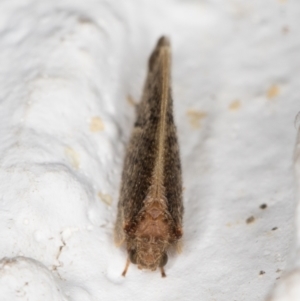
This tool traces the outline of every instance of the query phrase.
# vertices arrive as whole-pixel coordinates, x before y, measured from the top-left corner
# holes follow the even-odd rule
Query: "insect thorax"
[[[172,222],[168,213],[162,200],[152,200],[152,202],[148,202],[142,211],[138,214],[136,226],[134,233],[129,240],[128,249],[129,253],[135,257],[132,261],[137,264],[141,268],[151,269],[154,270],[160,265],[170,243],[170,227]]]

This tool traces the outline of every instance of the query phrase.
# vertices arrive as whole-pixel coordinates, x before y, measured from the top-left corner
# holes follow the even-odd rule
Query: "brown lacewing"
[[[128,259],[122,275],[125,276],[130,263],[137,264],[139,269],[161,270],[162,277],[166,276],[164,269],[168,259],[167,253],[173,246],[179,251],[179,243],[182,236],[182,218],[183,214],[181,169],[177,137],[173,117],[173,109],[170,82],[171,52],[169,40],[165,37],[161,37],[150,57],[148,65],[148,73],[141,101],[137,109],[137,118],[126,153],[122,176],[122,180],[115,233],[115,243],[120,246],[125,242],[128,253]]]

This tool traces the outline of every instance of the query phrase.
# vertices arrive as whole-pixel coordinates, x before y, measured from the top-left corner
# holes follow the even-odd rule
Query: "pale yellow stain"
[[[98,192],[98,196],[101,200],[102,201],[106,204],[106,205],[111,206],[112,202],[112,197],[108,194],[104,194],[100,192]]]
[[[270,86],[270,87],[267,92],[267,98],[271,99],[279,95],[280,91],[280,90],[279,86],[274,84],[275,85]]]
[[[232,111],[237,111],[239,108],[240,110],[241,104],[239,100],[234,100],[236,101],[231,102],[229,106],[229,109]]]
[[[65,154],[68,158],[70,161],[72,165],[75,169],[78,169],[80,164],[80,157],[79,155],[73,148],[69,147],[65,147]]]
[[[178,242],[177,240],[176,246],[176,250],[177,254],[181,254],[183,250],[183,244],[181,240],[179,240]]]
[[[201,123],[202,119],[206,117],[208,115],[204,112],[192,109],[187,111],[187,115],[191,126],[195,129],[197,129],[201,127]]]
[[[92,118],[90,122],[90,131],[93,132],[99,132],[104,130],[104,124],[100,117],[96,116]]]
[[[280,3],[286,3],[288,1],[286,0],[279,0]]]
[[[236,226],[240,225],[242,223],[238,220],[234,222],[228,222],[227,221],[226,226],[230,228]]]
[[[130,105],[135,106],[138,104],[136,102],[131,95],[128,95],[127,97],[127,101]]]

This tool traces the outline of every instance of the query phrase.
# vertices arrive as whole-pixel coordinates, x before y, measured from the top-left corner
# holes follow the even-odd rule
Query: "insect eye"
[[[166,253],[165,252],[161,258],[159,266],[162,267],[163,267],[167,264],[168,260],[168,257]]]
[[[137,262],[137,254],[135,250],[131,250],[129,253],[129,258],[131,262],[131,263],[136,264]]]

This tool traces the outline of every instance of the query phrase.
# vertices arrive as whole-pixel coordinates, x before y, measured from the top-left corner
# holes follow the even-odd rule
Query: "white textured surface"
[[[156,300],[249,301],[264,300],[285,268],[293,247],[295,201],[293,171],[293,150],[296,133],[293,123],[299,109],[300,65],[300,2],[284,0],[180,1],[70,1],[14,1],[0,2],[0,258],[6,257],[0,264],[0,300],[41,300],[43,293],[51,300]],[[127,253],[114,247],[112,239],[124,149],[134,121],[134,108],[128,100],[128,95],[137,100],[141,94],[148,56],[161,33],[170,36],[173,47],[173,87],[175,114],[180,139],[185,191],[184,247],[182,255],[171,257],[166,267],[167,279],[161,279],[159,273],[142,271],[131,265],[126,278],[121,277]],[[251,223],[245,221],[253,216]]]
[[[24,300],[37,301],[41,300],[50,301],[65,301],[69,300],[64,295],[64,293],[59,286],[55,276],[53,273],[36,261],[25,257],[16,257],[10,260],[5,258],[0,261],[0,276],[1,298],[3,300]]]
[[[296,212],[296,227],[297,229],[295,237],[295,247],[292,253],[292,257],[293,261],[291,261],[290,269],[289,273],[286,273],[276,288],[272,292],[269,297],[268,301],[298,301],[300,298],[300,271],[299,267],[300,263],[300,189],[299,191],[300,185],[300,132],[298,128],[298,135],[295,148],[295,164],[296,184],[297,190],[296,197],[298,201]],[[299,124],[299,118],[298,115],[296,121],[298,121],[296,124]]]

